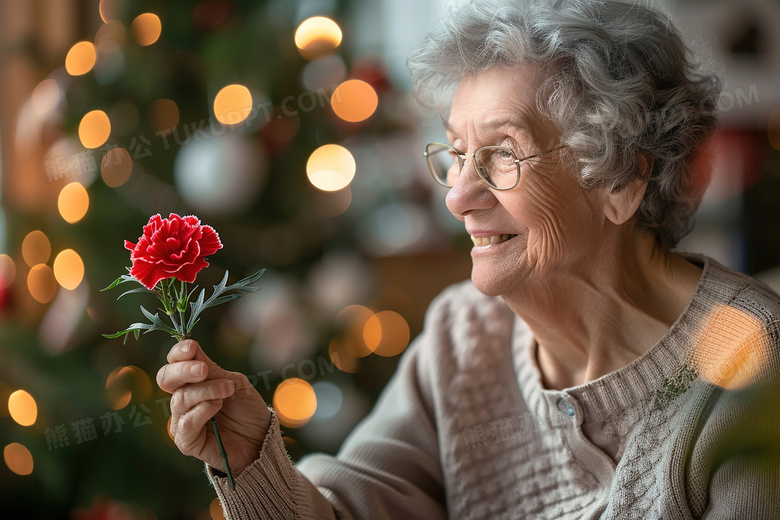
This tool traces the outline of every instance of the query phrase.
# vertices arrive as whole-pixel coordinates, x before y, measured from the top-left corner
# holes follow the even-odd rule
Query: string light
[[[28,274],[27,281],[28,289],[32,297],[40,303],[47,303],[53,299],[56,294],[58,289],[58,285],[51,268],[44,264],[39,264],[31,268]]]
[[[4,453],[3,451],[4,460],[9,470],[18,475],[25,476],[32,473],[34,464],[32,456],[29,450],[23,445],[19,443],[11,443],[4,447]]]
[[[95,45],[87,41],[82,41],[73,45],[68,52],[65,59],[65,66],[66,72],[72,76],[78,76],[86,74],[92,70],[97,60],[97,51]]]
[[[219,91],[215,97],[213,106],[216,119],[222,124],[228,126],[235,125],[244,121],[250,113],[253,105],[252,96],[248,88],[239,84],[232,84],[224,87]]]
[[[109,54],[115,52],[120,49],[125,40],[126,34],[123,24],[118,20],[109,20],[98,29],[95,38],[95,44],[99,52],[103,54]]]
[[[81,220],[86,214],[89,207],[89,196],[85,187],[81,184],[77,182],[72,182],[65,186],[60,192],[58,199],[58,207],[60,214],[65,221],[72,224]]]
[[[99,5],[99,12],[102,19],[104,23],[108,23],[113,20],[117,18],[120,11],[121,11],[123,0],[100,0]]]
[[[302,22],[297,29],[295,35],[295,43],[301,54],[308,59],[313,59],[333,50],[340,45],[342,38],[342,32],[337,23],[327,17],[317,16],[306,19]]]
[[[169,135],[179,123],[179,110],[177,105],[172,99],[159,99],[150,104],[149,117],[152,128],[158,136],[162,136]]]
[[[331,99],[331,106],[335,114],[342,119],[349,122],[359,122],[368,119],[375,111],[378,105],[378,97],[376,92],[371,85],[361,80],[354,79],[346,81],[338,86],[333,92]]]
[[[154,44],[160,37],[162,28],[160,19],[156,14],[150,13],[143,13],[135,18],[131,24],[131,30],[138,44],[142,46],[148,46]]]
[[[26,235],[22,244],[22,255],[28,266],[32,267],[38,264],[45,264],[49,259],[51,252],[51,247],[50,242],[46,234],[39,230],[34,230]]]
[[[106,381],[106,399],[110,407],[115,410],[121,409],[128,405],[133,398],[140,402],[146,401],[151,397],[152,385],[150,378],[141,368],[131,365],[116,368],[110,373]]]
[[[33,397],[27,392],[23,390],[16,390],[8,397],[8,408],[12,419],[19,424],[23,426],[31,426],[37,421],[37,405]]]
[[[53,272],[58,283],[64,288],[68,290],[73,290],[79,286],[84,276],[84,264],[79,254],[71,249],[67,249],[60,252],[55,258],[53,265]]]
[[[348,186],[353,179],[356,171],[356,164],[353,156],[346,148],[333,144],[322,146],[313,152],[307,162],[306,170],[308,178],[312,185],[323,191],[338,191]]]
[[[118,147],[110,150],[103,157],[100,168],[101,176],[108,187],[118,187],[125,183],[131,175],[133,167],[133,163],[130,154],[125,148]]]
[[[381,311],[370,317],[366,322],[363,332],[364,340],[369,349],[376,354],[385,357],[390,357],[395,356],[403,352],[409,343],[410,337],[410,330],[407,321],[399,314],[393,311]]]
[[[273,405],[281,424],[289,428],[296,428],[302,426],[308,422],[316,411],[317,404],[315,392],[310,384],[304,380],[297,378],[290,378],[279,384],[274,393],[273,400]]]
[[[106,113],[101,110],[93,110],[84,115],[79,125],[78,133],[80,141],[85,148],[92,149],[100,147],[108,140],[111,130],[111,123]]]

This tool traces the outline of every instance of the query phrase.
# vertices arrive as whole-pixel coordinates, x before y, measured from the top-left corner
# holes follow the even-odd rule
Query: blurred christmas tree
[[[30,518],[218,518],[201,464],[179,454],[167,434],[168,400],[153,381],[170,345],[153,336],[123,344],[104,340],[100,334],[117,330],[137,316],[140,302],[131,295],[117,302],[100,291],[130,260],[122,239],[135,240],[151,213],[195,214],[219,231],[225,248],[209,260],[215,266],[197,281],[203,286],[215,283],[225,268],[237,277],[267,267],[260,292],[211,313],[199,327],[199,339],[218,364],[247,374],[267,401],[274,403],[288,431],[289,449],[294,458],[314,450],[334,451],[346,434],[368,410],[412,336],[420,330],[424,308],[441,286],[468,275],[468,258],[453,264],[448,231],[437,219],[441,196],[427,177],[409,94],[394,86],[380,57],[350,50],[348,24],[353,5],[341,0],[318,5],[280,0],[120,1],[66,1],[38,14],[24,2],[4,4],[4,86],[19,93],[7,98],[2,122],[4,237],[0,237],[0,422],[5,464],[0,472],[3,518],[21,513]],[[42,22],[31,37],[13,23],[31,16]],[[49,33],[58,23],[76,30]]]

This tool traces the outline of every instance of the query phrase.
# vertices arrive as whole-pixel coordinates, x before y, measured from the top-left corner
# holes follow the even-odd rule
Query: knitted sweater
[[[559,391],[544,389],[535,359],[535,342],[527,326],[501,299],[483,296],[468,281],[447,289],[431,305],[422,334],[410,345],[372,413],[350,435],[337,456],[311,455],[293,467],[286,453],[275,414],[258,458],[238,476],[235,492],[210,469],[209,473],[228,518],[299,519],[598,519],[780,519],[780,297],[758,281],[731,271],[706,257],[689,257],[704,267],[702,276],[688,307],[658,343],[630,364],[588,383]]]

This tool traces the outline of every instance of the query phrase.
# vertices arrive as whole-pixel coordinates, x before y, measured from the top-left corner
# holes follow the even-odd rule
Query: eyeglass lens
[[[475,155],[476,162],[479,169],[478,174],[492,187],[500,189],[506,189],[516,185],[518,170],[515,155],[506,148],[489,146],[478,149]],[[452,147],[436,144],[428,145],[428,159],[432,172],[438,181],[447,186],[452,187],[457,181],[461,168],[461,159],[457,151]]]

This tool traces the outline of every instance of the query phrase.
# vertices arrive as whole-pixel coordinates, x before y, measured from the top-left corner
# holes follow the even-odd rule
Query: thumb
[[[188,339],[190,346],[189,348],[194,350],[192,359],[202,361],[206,363],[209,372],[208,377],[209,379],[228,378],[231,373],[221,367],[211,360],[197,341],[192,339]]]

